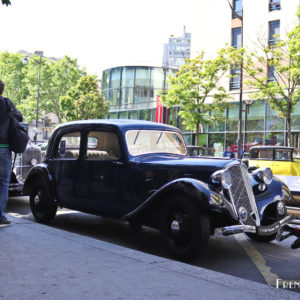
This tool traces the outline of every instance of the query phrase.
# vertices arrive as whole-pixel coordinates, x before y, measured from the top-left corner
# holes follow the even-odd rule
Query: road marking
[[[237,241],[245,251],[248,255],[259,271],[269,286],[276,286],[276,279],[280,279],[278,275],[272,272],[271,273],[271,268],[266,265],[266,262],[264,258],[261,254],[255,247],[252,243],[250,243],[246,237],[242,234],[236,234],[234,236]]]

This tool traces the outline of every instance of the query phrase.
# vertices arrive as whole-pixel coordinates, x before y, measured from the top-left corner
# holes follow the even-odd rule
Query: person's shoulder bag
[[[8,141],[10,150],[16,153],[23,153],[25,150],[29,140],[29,137],[26,130],[14,116],[13,117],[12,109],[9,107],[8,100],[5,98],[8,114],[10,121],[8,132]]]

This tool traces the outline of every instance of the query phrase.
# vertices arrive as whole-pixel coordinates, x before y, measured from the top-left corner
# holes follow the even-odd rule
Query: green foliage
[[[79,80],[77,85],[73,87],[68,91],[66,95],[60,98],[60,103],[62,110],[64,113],[64,121],[70,121],[82,119],[96,119],[103,118],[108,112],[109,107],[109,103],[101,96],[100,92],[97,87],[97,81],[95,76],[84,76]]]
[[[197,58],[187,60],[186,64],[182,66],[175,77],[169,77],[170,89],[162,98],[163,103],[169,108],[176,106],[180,106],[179,116],[183,119],[183,123],[186,127],[186,129],[196,132],[196,144],[201,125],[210,124],[223,118],[223,112],[226,104],[226,100],[230,98],[223,87],[220,84],[220,79],[225,75],[229,68],[228,54],[232,51],[222,49],[218,52],[218,56],[214,59],[205,60],[203,51]]]
[[[81,77],[86,75],[85,70],[78,67],[77,60],[66,56],[58,60],[41,57],[34,55],[27,58],[27,64],[24,63],[25,56],[20,54],[13,54],[6,52],[0,53],[0,77],[6,84],[4,95],[10,98],[25,117],[26,123],[35,119],[38,89],[39,86],[39,116],[54,112],[60,123],[64,118],[64,113],[61,109],[59,101],[60,97],[65,95],[73,86],[75,86]],[[38,86],[39,76],[40,71],[40,85]]]
[[[2,52],[0,55],[0,77],[6,85],[4,93],[4,96],[9,97],[15,104],[17,106],[21,105],[22,100],[26,98],[29,93],[27,87],[23,83],[26,73],[24,69],[24,65],[22,61],[23,57],[21,54],[11,54],[7,52]]]

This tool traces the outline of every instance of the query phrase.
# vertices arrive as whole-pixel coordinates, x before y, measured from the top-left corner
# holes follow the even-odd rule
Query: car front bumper
[[[294,215],[290,215],[283,218],[283,219],[272,224],[267,226],[255,226],[245,225],[239,224],[241,225],[236,225],[228,226],[220,228],[216,228],[214,231],[214,235],[218,235],[227,236],[234,234],[246,232],[244,233],[254,233],[263,236],[270,235],[275,233],[279,231],[280,228],[284,226],[289,224],[291,222],[296,218]]]
[[[9,186],[8,191],[11,193],[19,193],[21,192],[23,188],[23,184],[17,183],[10,183]]]

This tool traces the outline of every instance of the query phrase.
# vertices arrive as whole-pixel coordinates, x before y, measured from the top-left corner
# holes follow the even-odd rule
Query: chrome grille
[[[228,170],[230,171],[233,181],[232,187],[229,190],[232,203],[235,207],[238,216],[241,222],[246,225],[250,225],[254,226],[256,225],[260,225],[260,221],[254,196],[250,182],[247,169],[239,164],[228,165]],[[240,210],[246,210],[247,216],[243,221],[240,217]]]

